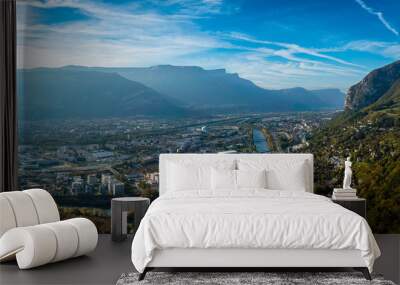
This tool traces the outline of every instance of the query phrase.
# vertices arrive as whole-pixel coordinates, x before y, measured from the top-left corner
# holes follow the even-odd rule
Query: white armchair
[[[31,190],[7,192],[0,193],[0,262],[16,258],[18,265],[20,269],[26,269],[86,254],[95,249],[98,241],[98,235],[96,227],[90,220],[83,218],[76,218],[60,221],[59,213],[55,202],[51,196],[47,191],[40,189],[29,189]]]

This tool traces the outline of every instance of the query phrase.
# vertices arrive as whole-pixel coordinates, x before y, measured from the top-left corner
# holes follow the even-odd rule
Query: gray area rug
[[[144,280],[138,282],[138,273],[133,273],[123,274],[117,282],[117,285],[132,285],[141,284],[139,285],[154,284],[160,285],[167,284],[175,285],[194,284],[233,285],[259,284],[275,285],[277,284],[288,285],[307,284],[348,285],[353,284],[357,285],[359,284],[396,285],[392,281],[384,280],[382,276],[372,274],[373,280],[371,281],[366,280],[361,273],[357,272],[267,272],[148,272]]]

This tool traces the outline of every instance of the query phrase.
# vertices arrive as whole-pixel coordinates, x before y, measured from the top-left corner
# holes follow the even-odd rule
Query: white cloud
[[[360,67],[360,66],[350,62],[331,56],[323,54],[319,52],[315,49],[302,47],[296,44],[290,43],[285,43],[272,41],[260,40],[254,39],[246,35],[238,33],[231,33],[230,36],[235,39],[246,41],[254,43],[263,44],[281,47],[285,48],[285,50],[281,50],[277,51],[276,55],[281,56],[287,59],[292,60],[298,61],[299,59],[293,55],[298,54],[303,54],[336,62],[342,64],[352,66],[356,66]]]
[[[393,42],[371,41],[361,40],[359,41],[353,41],[345,45],[344,48],[346,50],[350,50],[363,51],[376,54],[380,54],[381,55],[389,58],[400,59],[400,43]]]
[[[340,58],[329,55],[332,50],[322,50],[315,48],[303,47],[297,44],[254,39],[247,35],[235,33],[228,34],[203,31],[192,19],[211,13],[223,13],[220,0],[203,0],[203,4],[209,8],[203,10],[187,11],[194,2],[189,0],[166,0],[163,5],[182,5],[176,13],[162,14],[150,9],[146,10],[138,4],[125,7],[105,4],[101,2],[66,0],[49,0],[45,2],[39,1],[19,2],[19,5],[49,9],[57,7],[66,7],[78,9],[82,13],[88,15],[88,19],[58,24],[46,24],[24,25],[23,21],[18,23],[19,47],[18,66],[27,68],[40,66],[57,67],[67,65],[106,66],[149,66],[161,64],[184,65],[197,65],[206,68],[225,68],[230,72],[238,73],[241,77],[251,80],[258,85],[268,88],[286,88],[296,86],[311,88],[337,87],[344,89],[364,76],[368,72],[358,65]],[[276,57],[282,58],[282,62],[276,60]],[[214,7],[219,7],[219,11]]]
[[[396,42],[373,41],[367,40],[358,40],[356,41],[352,41],[344,45],[338,47],[326,48],[322,48],[317,51],[324,52],[344,52],[352,50],[354,51],[365,52],[377,55],[380,55],[387,58],[394,59],[400,59],[400,43]]]
[[[376,16],[387,29],[397,36],[399,35],[399,33],[396,29],[392,27],[384,17],[382,12],[376,11],[372,8],[366,5],[364,1],[362,0],[355,0],[361,7],[369,13]]]
[[[125,66],[144,65],[164,63],[166,59],[173,59],[182,55],[186,55],[218,47],[224,47],[226,44],[211,36],[198,30],[196,26],[189,20],[178,15],[163,15],[152,12],[144,13],[134,9],[126,10],[88,1],[58,0],[50,0],[46,2],[36,1],[26,2],[25,5],[49,9],[57,7],[66,7],[79,9],[82,13],[90,15],[90,20],[70,22],[70,23],[47,25],[18,25],[19,34],[22,34],[24,39],[25,55],[32,52],[36,57],[24,56],[25,61],[19,63],[21,67],[35,67],[40,61],[42,66],[57,66],[71,64],[112,66],[117,64]]]

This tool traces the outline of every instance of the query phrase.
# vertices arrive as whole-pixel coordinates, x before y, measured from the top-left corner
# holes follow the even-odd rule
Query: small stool
[[[148,208],[150,203],[150,199],[141,197],[122,197],[118,198],[113,198],[111,201],[111,227],[112,241],[124,241],[127,237],[127,221],[128,211],[134,211],[134,231],[136,232],[141,220],[144,216]]]

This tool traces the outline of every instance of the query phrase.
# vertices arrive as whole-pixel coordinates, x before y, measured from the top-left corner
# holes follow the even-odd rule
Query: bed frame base
[[[138,281],[142,281],[145,277],[147,272],[151,270],[152,270],[152,268],[146,267],[143,272],[139,274]]]
[[[206,267],[196,268],[185,267],[183,268],[175,268],[159,267],[161,268],[153,267],[146,267],[143,272],[139,274],[138,281],[142,281],[145,277],[147,272],[154,270],[161,269],[167,271],[189,271],[212,272],[218,271],[237,272],[266,272],[275,271],[282,272],[299,271],[303,272],[312,271],[312,272],[319,271],[323,272],[328,270],[326,269],[331,269],[331,271],[342,269],[352,269],[356,271],[360,271],[363,275],[366,280],[372,280],[371,276],[367,267],[331,268],[298,268],[294,267],[290,268],[280,268],[282,267],[277,268],[273,267],[267,268],[236,268],[232,267],[226,268],[204,268]]]
[[[359,250],[308,249],[260,249],[228,248],[209,248],[205,249],[193,248],[171,248],[167,249],[156,249],[153,254],[153,258],[147,265],[144,271],[138,278],[142,281],[147,272],[154,269],[161,270],[185,271],[210,272],[223,270],[224,272],[231,271],[235,272],[258,271],[266,272],[279,271],[328,272],[347,271],[351,268],[362,272],[365,278],[369,280],[371,277]]]
[[[353,269],[357,271],[361,271],[364,276],[366,280],[372,280],[371,276],[367,267],[354,267]]]

